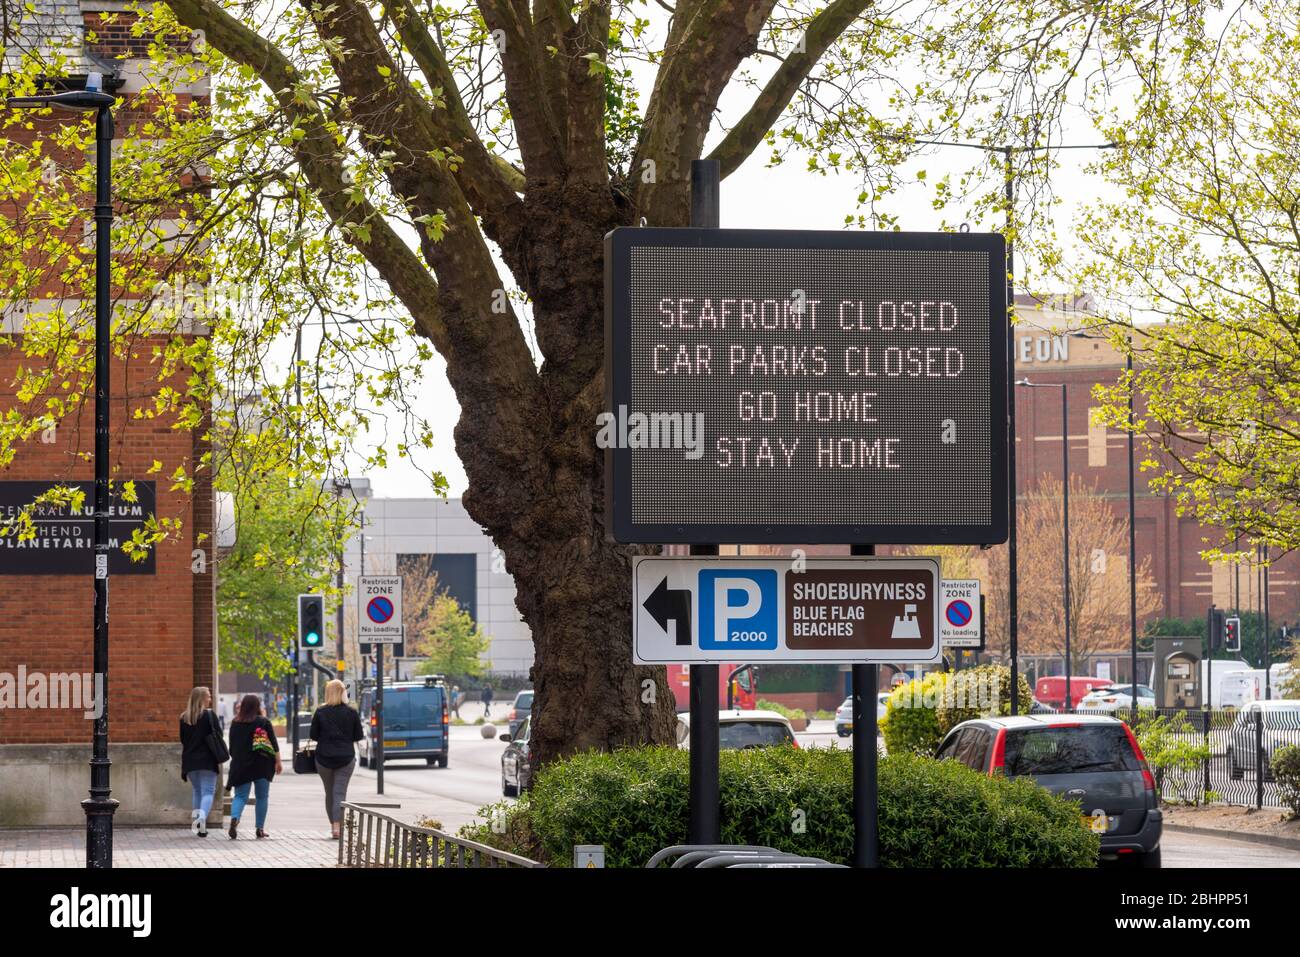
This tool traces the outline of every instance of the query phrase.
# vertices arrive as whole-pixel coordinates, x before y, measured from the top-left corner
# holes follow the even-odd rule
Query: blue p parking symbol
[[[701,649],[746,651],[751,650],[773,650],[777,649],[778,615],[777,571],[770,569],[708,569],[699,571],[699,644]]]

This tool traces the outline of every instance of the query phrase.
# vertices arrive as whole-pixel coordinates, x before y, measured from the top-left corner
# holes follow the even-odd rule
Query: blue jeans
[[[200,812],[200,818],[206,821],[213,803],[218,775],[216,771],[202,770],[189,771],[187,776],[192,789],[192,808]]]
[[[256,827],[261,830],[265,825],[268,807],[270,780],[265,778],[259,778],[252,782],[246,782],[235,787],[231,813],[232,820],[240,820],[250,792],[250,786],[255,792],[255,807]]]

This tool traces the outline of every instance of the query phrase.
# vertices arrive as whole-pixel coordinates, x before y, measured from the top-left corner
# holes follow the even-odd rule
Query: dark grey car
[[[515,733],[504,733],[499,735],[500,740],[509,743],[501,758],[502,768],[502,794],[508,797],[517,797],[531,786],[532,771],[531,767],[532,757],[529,747],[530,729],[530,719],[525,717]]]
[[[1100,834],[1102,859],[1138,858],[1143,867],[1160,867],[1162,816],[1154,781],[1134,736],[1123,722],[1105,715],[1044,715],[977,719],[959,724],[944,738],[935,756],[940,759],[955,759],[981,772],[1033,777],[1043,788],[1080,804],[1081,823]]]

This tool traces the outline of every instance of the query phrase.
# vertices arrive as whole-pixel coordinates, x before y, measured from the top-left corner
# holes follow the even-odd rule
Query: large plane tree
[[[745,163],[795,163],[849,179],[846,226],[897,228],[886,201],[900,164],[922,139],[973,140],[991,145],[1051,145],[1147,54],[1175,35],[1202,31],[1203,5],[1165,0],[1015,0],[983,4],[942,0],[629,0],[457,0],[439,4],[409,0],[171,0],[143,11],[134,32],[156,38],[152,79],[174,123],[124,121],[143,146],[133,176],[119,184],[124,203],[141,219],[149,202],[189,212],[167,239],[214,275],[255,288],[254,306],[217,330],[214,352],[239,369],[261,398],[258,437],[278,428],[313,463],[341,454],[329,426],[366,432],[374,422],[320,382],[360,383],[354,404],[402,404],[410,374],[436,349],[461,407],[454,443],[469,479],[464,505],[499,545],[536,647],[533,748],[542,761],[577,750],[673,740],[673,706],[663,670],[631,664],[629,549],[610,544],[603,529],[603,463],[594,440],[603,401],[603,236],[616,226],[685,226],[691,161],[715,157],[726,178]],[[325,350],[276,380],[249,357],[308,317],[327,326]],[[999,211],[1000,191],[963,178],[930,183],[936,204],[964,195],[978,214]],[[345,319],[376,307],[410,321],[359,334]],[[410,361],[354,367],[362,349],[396,349],[405,330]],[[201,91],[204,70],[212,71],[211,115],[193,112],[174,94]],[[1022,199],[1050,166],[1050,154],[1024,153]],[[180,194],[154,166],[182,163],[192,172]],[[397,441],[399,455],[429,439],[426,427]]]

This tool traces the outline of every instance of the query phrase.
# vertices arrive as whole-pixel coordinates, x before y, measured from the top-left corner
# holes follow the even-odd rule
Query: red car
[[[1034,696],[1038,701],[1055,709],[1061,709],[1064,705],[1066,690],[1066,676],[1051,676],[1039,678],[1035,686]],[[1114,684],[1113,680],[1092,676],[1070,676],[1070,700],[1069,708],[1076,708],[1084,696],[1094,689],[1110,687]]]

